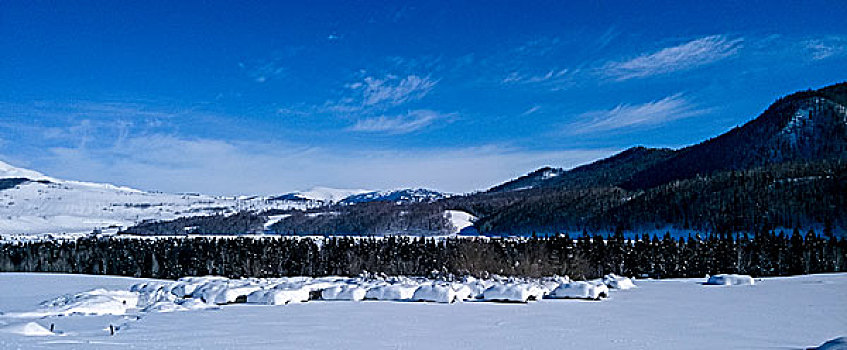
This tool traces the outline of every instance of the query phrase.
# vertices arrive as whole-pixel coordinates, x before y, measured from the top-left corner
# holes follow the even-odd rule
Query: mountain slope
[[[678,150],[635,147],[608,158],[569,170],[543,168],[493,188],[487,192],[452,198],[446,201],[448,207],[465,210],[480,217],[475,224],[481,232],[491,234],[524,234],[539,232],[624,229],[633,230],[663,227],[694,228],[700,230],[750,230],[763,225],[822,225],[827,222],[847,228],[847,217],[839,210],[845,202],[844,177],[835,175],[844,170],[847,153],[847,84],[841,83],[818,90],[800,92],[779,99],[757,118],[724,134],[698,144]]]
[[[844,103],[847,99],[847,82],[817,90],[795,93],[777,101],[758,117],[745,124],[719,136],[680,150],[670,158],[636,174],[628,181],[621,184],[623,188],[636,189],[649,188],[676,180],[690,178],[699,175],[707,175],[718,171],[743,170],[770,164],[847,158],[847,109]]]
[[[567,188],[571,189],[614,186],[630,179],[632,175],[670,158],[674,155],[675,151],[668,149],[647,148],[639,146],[630,148],[611,157],[568,170],[545,167],[519,178],[494,187],[487,191],[492,193],[533,188]]]
[[[778,164],[741,171],[725,172],[677,181],[645,190],[629,191],[616,187],[581,189],[550,188],[500,194],[501,204],[489,209],[474,223],[479,231],[491,235],[527,235],[533,233],[578,232],[613,232],[619,230],[629,232],[681,231],[690,232],[757,232],[763,228],[781,227],[790,229],[794,227],[838,230],[847,228],[847,214],[843,209],[847,204],[847,160]],[[454,199],[457,208],[479,208],[479,198],[471,196],[464,202]],[[490,198],[484,203],[493,203]]]
[[[620,186],[629,189],[646,189],[676,180],[730,170],[743,170],[765,165],[796,161],[811,161],[825,159],[842,159],[847,157],[847,83],[841,83],[817,90],[799,92],[779,99],[758,117],[745,124],[719,136],[679,150],[633,147],[608,158],[568,170],[546,167],[489,189],[490,193],[520,190],[532,188],[558,188],[575,189],[595,187]]]

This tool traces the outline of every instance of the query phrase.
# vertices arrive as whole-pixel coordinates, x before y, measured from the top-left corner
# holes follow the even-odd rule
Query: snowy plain
[[[204,349],[518,349],[804,349],[847,334],[847,273],[758,279],[755,285],[733,286],[705,286],[706,279],[637,280],[636,288],[611,292],[610,297],[602,301],[548,299],[527,303],[462,302],[450,304],[417,302],[365,301],[313,301],[276,306],[237,304],[189,311],[132,313],[122,315],[20,316],[43,307],[42,303],[65,294],[74,294],[98,288],[115,291],[128,291],[132,285],[153,280],[116,277],[20,273],[1,273],[0,279],[0,340],[0,349],[102,349],[122,348],[154,349],[175,348]],[[23,336],[42,332],[55,324],[55,334],[40,336]],[[110,335],[109,324],[118,328],[115,335]]]

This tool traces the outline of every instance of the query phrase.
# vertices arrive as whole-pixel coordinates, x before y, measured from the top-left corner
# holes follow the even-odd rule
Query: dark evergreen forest
[[[491,274],[529,276],[568,275],[574,278],[594,278],[610,273],[631,276],[663,278],[680,277],[702,277],[707,274],[738,273],[756,276],[774,276],[847,271],[847,240],[833,236],[821,237],[811,230],[805,233],[796,229],[790,234],[766,230],[752,235],[712,235],[704,237],[673,238],[669,235],[626,239],[619,233],[608,237],[583,235],[575,239],[567,236],[516,238],[473,238],[349,237],[301,238],[282,237],[266,238],[222,238],[200,237],[150,239],[119,237],[89,237],[71,241],[49,241],[8,243],[0,246],[0,271],[52,272],[114,275],[173,279],[185,276],[220,275],[233,278],[244,277],[317,276],[335,275],[354,276],[367,272],[394,275],[470,275],[481,277]]]

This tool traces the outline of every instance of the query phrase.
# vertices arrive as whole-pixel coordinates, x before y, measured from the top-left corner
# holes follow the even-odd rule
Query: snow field
[[[847,273],[759,279],[754,286],[716,288],[704,285],[706,278],[658,280],[639,280],[637,289],[612,293],[612,300],[601,302],[552,299],[552,294],[537,302],[507,304],[485,302],[484,291],[493,286],[550,285],[550,294],[561,284],[572,282],[563,277],[539,279],[497,277],[482,279],[469,278],[440,280],[404,277],[246,279],[233,281],[219,277],[184,278],[176,282],[103,276],[19,273],[1,273],[0,278],[0,349],[101,349],[161,349],[170,348],[193,349],[359,349],[392,348],[415,349],[450,348],[476,349],[509,348],[555,349],[562,348],[629,349],[696,349],[807,348],[826,344],[825,349],[836,349],[843,345],[847,319],[847,304],[843,292],[847,286]],[[319,302],[321,289],[350,284],[367,287],[372,296],[401,287],[466,285],[471,290],[485,288],[467,302],[448,304],[405,302]],[[87,297],[104,293],[78,293],[99,290],[137,293],[139,303],[122,315],[73,314],[61,316],[51,313],[43,317],[20,317],[24,313],[83,300],[99,300]],[[220,305],[205,303],[199,292],[207,283],[241,288],[248,284],[261,287],[247,296],[246,304]],[[273,290],[297,290],[302,299],[309,290],[310,303],[290,302],[284,307],[259,307],[270,298],[256,298]],[[111,298],[124,298],[123,293],[115,293]],[[579,321],[562,322],[564,317]],[[717,314],[733,317],[713,317]]]

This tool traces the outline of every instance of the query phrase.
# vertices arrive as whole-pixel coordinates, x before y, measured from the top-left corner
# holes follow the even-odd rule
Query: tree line
[[[706,237],[673,238],[668,233],[663,237],[645,235],[637,239],[627,239],[621,232],[607,236],[583,234],[575,239],[566,235],[520,238],[430,238],[399,236],[384,237],[256,238],[245,237],[229,238],[196,237],[151,239],[109,236],[101,237],[93,236],[66,241],[13,242],[0,245],[0,271],[81,273],[173,279],[185,276],[218,275],[234,278],[246,277],[317,276],[337,275],[354,276],[367,272],[394,275],[469,275],[484,277],[490,274],[528,276],[568,275],[574,278],[595,278],[610,273],[631,276],[664,278],[679,277],[702,277],[707,274],[738,273],[756,276],[772,276],[847,271],[847,239],[821,236],[810,230],[804,234],[796,228],[792,234],[765,230],[751,235],[713,234]]]

